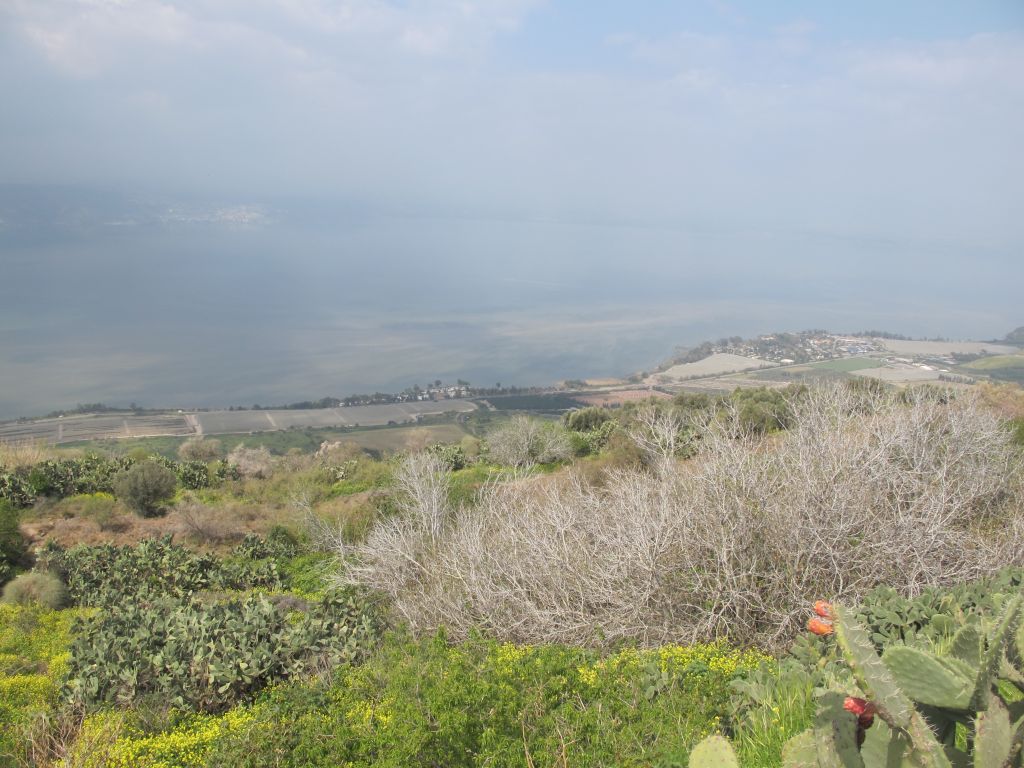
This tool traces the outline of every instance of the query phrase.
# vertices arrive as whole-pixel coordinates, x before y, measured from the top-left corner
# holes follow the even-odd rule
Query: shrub
[[[468,465],[469,461],[467,456],[461,445],[449,444],[434,444],[426,448],[428,452],[438,457],[448,471],[457,471],[464,468]]]
[[[461,637],[477,626],[498,638],[518,642],[612,643],[625,638],[650,645],[679,639],[691,642],[723,636],[779,648],[800,623],[805,602],[824,594],[854,600],[883,583],[906,595],[992,573],[1008,564],[1024,564],[1024,497],[1019,456],[1000,420],[967,396],[946,404],[928,398],[905,404],[889,394],[873,395],[842,388],[826,389],[792,400],[792,428],[770,445],[740,428],[729,414],[699,426],[699,456],[684,466],[664,456],[659,473],[626,470],[611,474],[602,488],[571,477],[511,482],[486,487],[476,508],[453,509],[431,493],[408,498],[399,515],[379,523],[346,566],[350,579],[385,592],[414,629],[428,632],[443,624]],[[446,477],[421,476],[423,489],[445,488]]]
[[[207,463],[220,459],[223,454],[222,444],[219,440],[207,438],[195,438],[184,441],[179,447],[177,452],[180,459],[187,462],[195,461]]]
[[[608,422],[613,420],[613,416],[606,409],[598,407],[588,407],[569,411],[563,417],[563,423],[568,430],[579,432],[588,432],[596,429]]]
[[[29,506],[35,501],[36,495],[27,479],[22,473],[5,470],[0,466],[0,499],[7,502],[18,509]]]
[[[174,472],[153,461],[147,461],[135,465],[117,476],[114,482],[114,491],[117,497],[138,514],[144,517],[151,517],[158,514],[161,504],[173,496],[176,488],[176,478]]]
[[[231,508],[212,508],[201,503],[192,498],[188,498],[176,504],[175,511],[188,537],[197,543],[216,544],[238,540],[243,537],[244,529]]]
[[[211,478],[208,466],[204,463],[200,461],[185,461],[177,465],[174,470],[178,481],[183,488],[190,490],[197,490],[209,487],[211,483]]]
[[[19,514],[12,504],[4,500],[0,500],[0,585],[4,584],[13,573],[14,568],[22,564],[26,553],[26,543],[19,527]]]
[[[8,604],[25,606],[32,605],[38,605],[50,610],[57,610],[67,605],[69,601],[68,591],[62,581],[57,577],[48,573],[33,572],[20,575],[6,585],[3,591],[3,601]]]
[[[565,430],[560,424],[533,419],[519,414],[489,433],[487,439],[489,457],[495,462],[509,466],[528,467],[538,463],[548,463],[568,459],[572,454],[572,447]]]
[[[263,445],[256,449],[245,448],[244,444],[240,444],[228,454],[227,463],[232,467],[243,477],[267,478],[272,473],[273,461],[268,450]]]

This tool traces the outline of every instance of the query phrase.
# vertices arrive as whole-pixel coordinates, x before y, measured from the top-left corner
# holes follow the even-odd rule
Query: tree
[[[113,484],[115,495],[136,513],[144,517],[152,517],[157,515],[163,502],[172,497],[176,488],[176,476],[171,470],[153,461],[144,461],[133,466],[116,477]]]

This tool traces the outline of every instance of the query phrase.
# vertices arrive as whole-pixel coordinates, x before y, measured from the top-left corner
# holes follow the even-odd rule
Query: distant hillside
[[[1021,345],[1024,345],[1024,326],[1021,326],[1007,334],[1004,340],[1009,343]]]

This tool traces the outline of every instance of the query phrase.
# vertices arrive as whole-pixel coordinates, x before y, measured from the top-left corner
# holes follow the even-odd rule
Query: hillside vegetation
[[[482,439],[465,434],[457,444],[410,440],[402,451],[373,458],[351,444],[324,442],[315,452],[276,454],[259,446],[190,440],[173,459],[136,449],[126,454],[21,447],[0,452],[0,765],[26,766],[683,766],[706,736],[725,735],[741,766],[779,766],[786,742],[829,717],[821,696],[874,695],[829,631],[813,636],[804,629],[816,599],[840,602],[886,660],[896,646],[943,654],[962,627],[972,626],[985,653],[1011,653],[994,629],[1024,580],[1024,466],[1018,420],[1024,416],[1020,391],[1007,386],[955,393],[932,388],[897,391],[868,381],[818,389],[740,390],[729,396],[694,395],[571,412],[559,420],[515,416],[494,421]],[[976,733],[966,720],[949,731],[950,744],[966,750]],[[1000,690],[1009,708],[1024,697],[1024,683],[1010,676]]]

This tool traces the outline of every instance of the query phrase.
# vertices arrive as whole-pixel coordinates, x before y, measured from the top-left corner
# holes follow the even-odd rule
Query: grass
[[[860,358],[841,358],[838,359],[822,361],[809,364],[809,367],[821,370],[840,372],[850,372],[880,367],[884,364],[878,359]]]
[[[988,371],[1010,368],[1024,368],[1024,355],[998,355],[984,357],[965,364],[962,367],[973,370]]]
[[[497,410],[506,410],[529,411],[539,413],[558,413],[585,405],[575,398],[565,394],[539,394],[535,395],[507,395],[488,397],[487,401]]]
[[[404,450],[412,440],[425,433],[430,442],[459,442],[467,433],[459,424],[425,419],[419,426],[389,426],[354,428],[316,428],[260,432],[249,434],[209,435],[221,443],[225,454],[243,442],[248,447],[265,446],[273,455],[284,455],[293,450],[309,453],[315,452],[324,441],[334,442],[343,441],[354,442],[365,450],[378,453]],[[168,436],[118,440],[102,440],[64,444],[63,448],[78,447],[110,453],[129,453],[138,449],[176,459],[179,446],[189,438]]]
[[[520,646],[475,639],[451,646],[443,635],[416,641],[392,634],[364,665],[337,670],[332,680],[293,681],[266,692],[254,706],[233,709],[221,718],[186,719],[162,733],[140,733],[128,727],[115,734],[111,754],[131,756],[129,764],[141,766],[172,765],[213,765],[352,766],[489,766],[509,768],[527,765],[640,766],[684,764],[690,748],[703,736],[718,730],[729,709],[730,681],[741,678],[766,660],[763,655],[718,644],[639,650],[628,648],[603,657],[585,649],[554,645]],[[230,727],[244,720],[246,728]]]
[[[36,714],[50,711],[56,703],[59,687],[67,665],[67,650],[70,644],[72,625],[75,619],[88,613],[88,609],[72,609],[53,611],[0,604],[0,764],[8,765],[7,760],[13,760],[22,744],[19,728],[27,724]]]

